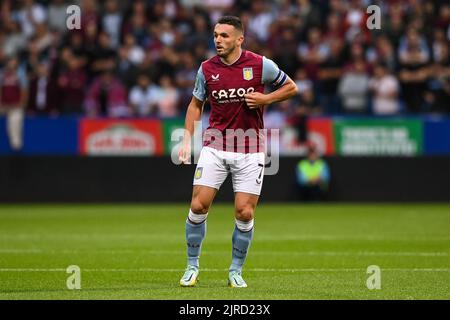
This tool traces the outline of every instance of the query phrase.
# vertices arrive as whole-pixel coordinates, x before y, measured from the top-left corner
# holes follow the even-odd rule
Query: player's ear
[[[244,41],[244,37],[243,34],[240,34],[237,39],[237,40],[240,46]]]

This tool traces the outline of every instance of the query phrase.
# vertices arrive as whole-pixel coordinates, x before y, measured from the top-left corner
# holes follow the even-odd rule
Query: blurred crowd
[[[445,1],[419,0],[395,0],[375,1],[353,0],[281,0],[275,1],[253,0],[142,0],[130,1],[108,0],[0,0],[0,110],[17,107],[29,114],[57,116],[68,114],[116,117],[182,117],[191,98],[196,74],[201,62],[215,54],[212,32],[215,22],[224,14],[240,15],[245,27],[245,39],[244,47],[274,60],[299,86],[300,94],[290,101],[268,107],[269,115],[268,121],[275,125],[279,114],[290,117],[295,125],[299,125],[307,114],[351,114],[381,116],[388,115],[427,113],[450,114],[450,4]],[[81,9],[81,30],[69,30],[67,26],[67,6],[77,4]],[[381,8],[381,29],[369,30],[365,24],[370,15],[365,10],[373,3]]]

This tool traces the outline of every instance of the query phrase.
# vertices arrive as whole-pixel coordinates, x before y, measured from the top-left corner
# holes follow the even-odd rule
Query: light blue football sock
[[[199,259],[201,251],[201,246],[206,233],[206,220],[198,224],[196,224],[187,219],[186,222],[186,239],[187,245],[188,265],[199,267]]]
[[[252,221],[244,223],[246,226],[245,231],[240,230],[236,224],[232,238],[232,261],[231,265],[229,269],[231,271],[236,271],[241,272],[252,240],[254,231],[253,226],[253,219]],[[242,224],[243,222],[237,220],[237,224]]]

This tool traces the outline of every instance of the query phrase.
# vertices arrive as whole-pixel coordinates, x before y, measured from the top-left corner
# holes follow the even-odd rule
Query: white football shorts
[[[264,152],[256,153],[238,153],[219,150],[206,146],[202,148],[195,172],[194,176],[193,185],[199,185],[208,186],[219,190],[222,184],[230,172],[232,177],[232,183],[234,192],[241,192],[260,195],[264,174],[265,156]]]

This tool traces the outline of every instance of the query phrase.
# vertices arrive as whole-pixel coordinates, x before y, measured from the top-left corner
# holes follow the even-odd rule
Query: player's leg
[[[201,250],[201,246],[206,233],[206,221],[209,209],[216,194],[217,190],[211,187],[195,185],[193,189],[193,192],[189,214],[186,223],[186,236],[188,259],[188,265],[199,267],[199,258]]]
[[[235,192],[235,226],[232,238],[232,261],[229,270],[229,277],[228,282],[231,287],[248,287],[242,277],[242,269],[248,253],[253,236],[254,227],[254,214],[259,197],[258,195],[240,192]]]
[[[254,215],[261,191],[264,172],[264,153],[258,153],[256,154],[248,154],[244,156],[240,156],[235,165],[231,166],[232,177],[235,194],[235,226],[232,238],[232,262],[229,269],[229,276],[228,281],[230,286],[235,287],[248,287],[242,277],[242,269],[248,253],[253,236],[254,228]]]
[[[194,185],[190,209],[186,223],[186,228],[185,226],[186,233],[187,253],[188,259],[186,271],[180,281],[180,286],[193,286],[198,282],[199,268],[199,259],[201,251],[201,246],[206,234],[206,221],[209,209],[217,192],[216,188],[208,187],[209,186]]]
[[[191,286],[195,285],[198,279],[199,269],[199,259],[201,251],[201,246],[206,234],[206,220],[208,215],[209,209],[218,190],[228,174],[227,169],[220,157],[220,153],[210,148],[203,148],[201,152],[198,164],[194,176],[194,185],[190,209],[188,217],[186,221],[186,233],[187,251],[188,259],[186,271],[179,283],[183,286]]]

